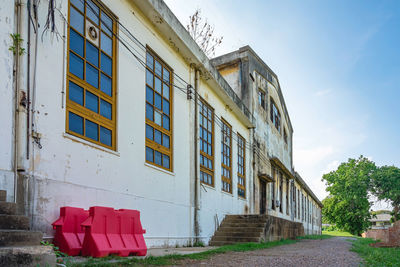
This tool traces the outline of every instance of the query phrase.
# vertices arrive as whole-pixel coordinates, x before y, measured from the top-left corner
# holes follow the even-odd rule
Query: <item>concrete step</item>
[[[238,222],[232,223],[229,222],[221,224],[221,227],[229,227],[244,228],[253,227],[251,228],[258,227],[265,227],[266,223],[267,222],[261,223],[244,223]]]
[[[0,247],[4,247],[25,246],[34,246],[39,245],[42,240],[43,234],[40,232],[29,231],[23,230],[0,230]],[[1,263],[0,266],[2,266]]]
[[[6,201],[7,191],[5,190],[0,190],[0,201]]]
[[[212,241],[219,241],[236,242],[242,242],[240,243],[249,242],[260,242],[261,238],[259,237],[237,237],[219,236],[213,236],[211,240]]]
[[[235,219],[239,218],[243,219],[260,218],[267,218],[267,216],[266,215],[254,214],[248,214],[246,215],[227,215],[226,214],[225,219],[237,218]]]
[[[16,207],[17,207],[16,203],[10,202],[0,202],[0,214],[15,215],[16,215]]]
[[[24,230],[28,230],[29,228],[29,218],[25,216],[21,215],[9,215],[1,214],[0,217],[0,229],[5,229]]]
[[[26,267],[49,266],[56,266],[56,257],[51,246],[25,246],[23,247],[4,247],[0,248],[0,266],[11,266]]]
[[[267,221],[263,218],[259,218],[243,219],[235,218],[231,218],[229,219],[224,219],[222,223],[264,223]]]
[[[220,226],[220,229],[219,227],[218,232],[241,232],[245,231],[251,233],[262,233],[264,231],[264,227],[248,227],[244,228],[238,227],[230,227]]]
[[[240,232],[226,232],[218,231],[213,235],[216,236],[234,237],[259,237],[261,236],[261,232],[248,232],[244,231]]]

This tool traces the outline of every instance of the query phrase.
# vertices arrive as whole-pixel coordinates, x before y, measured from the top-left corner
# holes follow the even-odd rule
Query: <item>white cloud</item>
[[[321,90],[316,92],[315,95],[320,97],[323,96],[330,94],[332,90],[328,89],[324,90]]]
[[[328,146],[320,146],[312,148],[306,149],[298,149],[294,151],[296,160],[296,163],[302,165],[314,165],[318,163],[334,153],[334,148],[330,145],[326,145]]]

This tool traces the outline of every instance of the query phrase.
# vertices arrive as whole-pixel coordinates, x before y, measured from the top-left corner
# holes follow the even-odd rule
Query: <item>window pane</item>
[[[79,134],[83,135],[83,118],[71,112],[69,112],[69,130]]]
[[[69,84],[69,99],[83,106],[83,88],[74,83],[70,81]]]
[[[72,26],[72,27],[83,35],[84,35],[84,19],[83,17],[75,8],[71,7],[70,12],[70,26]]]
[[[111,146],[112,146],[112,131],[101,126],[100,129],[100,142],[106,145]]]
[[[169,100],[169,91],[170,89],[167,84],[163,83],[163,96],[167,99]]]
[[[101,77],[101,91],[107,94],[107,95],[112,96],[112,80],[104,74],[102,72]]]
[[[103,12],[102,11],[101,18],[101,24],[102,29],[106,32],[111,36],[112,36],[113,24],[113,22],[111,18]]]
[[[154,121],[157,125],[161,126],[161,114],[160,112],[156,110],[154,113]]]
[[[160,94],[162,94],[161,84],[161,80],[159,78],[155,77],[155,84],[154,88],[155,86],[155,91],[159,93]]]
[[[152,55],[148,53],[146,55],[146,63],[149,68],[153,70],[154,64],[154,59]]]
[[[164,115],[163,116],[163,128],[166,128],[164,129],[169,130],[170,128],[170,121],[168,116]]]
[[[70,2],[76,7],[83,12],[84,12],[84,2],[81,0],[71,0]]]
[[[86,63],[86,81],[90,84],[96,88],[98,88],[98,70],[90,65],[91,64]]]
[[[161,166],[161,153],[157,151],[155,151],[155,154],[154,161],[156,164]]]
[[[162,105],[161,107],[162,103],[161,96],[157,93],[155,93],[155,104],[154,104],[156,108],[159,108],[157,109],[162,110]]]
[[[112,76],[112,59],[103,53],[101,53],[101,70],[103,71],[110,76]]]
[[[161,65],[156,59],[155,61],[155,73],[161,77],[162,66]]]
[[[98,113],[98,98],[97,96],[93,94],[88,91],[86,91],[85,107],[97,113]]]
[[[97,141],[98,139],[98,126],[97,124],[92,122],[88,120],[85,120],[85,133],[86,137],[90,138]]]
[[[112,118],[112,105],[106,101],[102,100],[101,99],[100,108],[100,114],[105,117],[111,120]]]
[[[149,140],[153,140],[154,138],[153,127],[150,127],[152,126],[146,124],[146,138],[151,139]]]
[[[87,12],[87,17],[88,17],[96,24],[100,23],[99,22],[99,9],[91,0],[87,0],[86,10]]]
[[[170,109],[169,102],[167,100],[163,99],[163,112],[168,115],[170,114]]]
[[[152,89],[150,87],[146,86],[146,101],[150,103],[150,104],[154,104],[154,98],[153,94],[154,94]]]
[[[170,139],[168,135],[163,134],[163,146],[166,146],[164,147],[169,148],[170,146]]]
[[[170,167],[170,160],[169,156],[163,154],[162,157],[163,163],[163,167],[169,169]]]
[[[153,106],[152,106],[148,104],[146,104],[146,118],[152,121],[154,120],[153,110]]]
[[[154,150],[148,147],[146,147],[146,161],[153,162],[154,162],[153,158]]]
[[[72,29],[70,29],[70,49],[77,53],[78,54],[83,57],[84,49],[84,42],[83,37],[78,34],[77,32]]]
[[[163,68],[163,80],[168,83],[169,83],[169,71],[167,69]]]
[[[83,60],[71,52],[70,51],[69,67],[69,71],[76,76],[81,79],[83,79]]]
[[[101,35],[101,49],[109,55],[112,56],[112,39],[102,32]]]
[[[146,70],[146,82],[149,86],[150,84],[150,87],[153,87],[153,74],[148,70]]]
[[[86,57],[87,61],[88,61],[97,67],[98,67],[98,63],[99,59],[98,49],[88,41],[86,41]]]
[[[161,145],[162,143],[162,133],[158,130],[155,129],[154,136],[154,141],[157,143]]]

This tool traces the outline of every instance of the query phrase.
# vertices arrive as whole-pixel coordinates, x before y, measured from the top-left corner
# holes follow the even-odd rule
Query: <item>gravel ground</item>
[[[361,260],[356,253],[350,251],[351,243],[346,240],[350,237],[334,237],[329,239],[319,240],[303,240],[293,244],[280,246],[267,249],[245,252],[231,252],[214,256],[207,260],[200,261],[186,260],[180,262],[181,266],[239,266],[308,266],[333,266],[337,267],[342,266],[359,266]]]

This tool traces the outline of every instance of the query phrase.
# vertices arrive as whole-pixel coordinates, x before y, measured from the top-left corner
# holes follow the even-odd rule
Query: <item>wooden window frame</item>
[[[98,15],[99,22],[97,28],[99,35],[103,33],[112,40],[112,55],[110,55],[102,49],[100,37],[97,38],[99,44],[97,45],[98,53],[98,67],[94,66],[86,57],[86,43],[94,44],[86,35],[86,27],[87,22],[96,25],[87,14],[87,3],[83,0],[84,8],[83,14],[79,7],[74,6],[69,0],[68,5],[67,46],[66,95],[66,116],[65,127],[67,133],[103,147],[116,151],[117,147],[117,75],[118,47],[117,39],[118,27],[118,17],[99,0],[92,0],[92,3],[98,7],[100,12]],[[70,55],[71,53],[83,62],[83,78],[78,77],[70,72]],[[70,45],[71,33],[72,30],[83,38],[83,56],[79,55],[78,52],[72,50]],[[70,112],[82,118],[83,135],[69,129],[69,116]],[[83,16],[84,22],[83,27],[84,35],[71,25],[71,8]],[[87,64],[96,69],[98,74],[98,89],[86,81],[86,66]],[[70,99],[70,81],[82,89],[82,105]],[[112,62],[111,69],[112,72],[111,76],[101,70],[101,55],[102,53],[111,58]],[[97,97],[98,101],[97,106],[98,111],[97,113],[86,107],[86,91]],[[97,141],[86,136],[86,120],[97,124]],[[111,85],[112,95],[110,96],[101,90],[101,75],[103,74],[112,80]],[[111,120],[101,115],[101,99],[112,105],[111,110]],[[101,142],[101,127],[111,131],[111,146]],[[102,21],[101,17],[104,12],[112,20],[113,26],[111,35],[106,31],[111,30],[105,26],[103,31]]]
[[[270,119],[272,123],[273,123],[275,127],[278,131],[280,134],[281,132],[281,127],[282,129],[281,122],[281,115],[279,110],[275,102],[271,96],[270,101]]]
[[[261,107],[265,110],[266,108],[266,93],[263,89],[259,88],[258,89],[258,102]]]
[[[147,84],[147,77],[145,77],[145,94],[147,94],[147,87],[151,88],[153,92],[153,104],[147,101],[147,95],[145,98],[145,110],[149,104],[153,109],[153,119],[156,111],[160,111],[161,115],[161,125],[159,125],[145,116],[145,131],[147,131],[147,126],[152,127],[153,136],[153,140],[149,139],[145,133],[145,149],[149,148],[153,150],[153,161],[147,160],[147,155],[145,155],[145,162],[165,170],[172,172],[173,170],[173,144],[173,101],[174,97],[173,92],[173,69],[152,49],[148,46],[146,46],[146,71],[145,76],[147,75],[147,71],[151,72],[153,76],[153,85]],[[169,130],[165,129],[163,123],[164,125],[163,117],[165,113],[163,108],[165,99],[169,104],[169,121]],[[161,142],[164,143],[164,135],[169,137],[169,147],[167,147],[162,144],[157,143],[154,139],[156,130],[161,132]],[[162,94],[158,94],[157,90],[155,87],[155,82],[156,78],[160,78]],[[155,100],[155,95],[157,94],[161,96],[161,110],[156,107]],[[163,155],[168,156],[169,158],[169,168],[163,166]],[[161,165],[155,162],[155,153],[157,152],[161,153]],[[169,99],[165,98],[164,93],[164,84],[167,84],[169,89]],[[155,67],[157,61],[161,66],[161,75],[157,74]],[[148,53],[152,58],[153,69],[149,68]],[[169,80],[164,79],[164,68],[169,72]]]
[[[271,208],[272,210],[276,210],[276,194],[275,185],[277,180],[276,177],[276,170],[274,166],[272,168],[273,181],[271,183]]]
[[[246,199],[246,141],[238,132],[237,134],[238,139],[237,143],[238,147],[237,155],[238,161],[237,160],[238,166],[237,174],[238,178],[238,185],[237,183],[238,191],[238,196],[241,198]],[[244,193],[242,197],[239,193],[239,190],[243,190]],[[243,164],[240,164],[240,158],[242,158]],[[241,178],[243,180],[243,184],[239,183]],[[240,169],[244,170],[241,174]]]
[[[214,133],[215,129],[214,122],[215,115],[214,110],[204,99],[200,97],[199,100],[201,104],[201,109],[199,109],[199,136],[200,168],[200,179],[201,183],[214,187],[215,185],[214,173],[215,167],[214,157],[215,153],[214,147],[215,141],[215,137]],[[202,141],[207,143],[207,146],[211,144],[211,155],[207,154],[206,152],[202,151],[201,143]],[[211,133],[211,143],[201,137],[200,131],[204,129],[207,133],[207,134]],[[207,121],[207,126],[210,121],[212,126],[211,132],[204,128],[201,122],[203,119]],[[210,168],[201,163],[201,158],[202,156],[206,159],[210,161],[212,165],[212,168]],[[211,110],[211,120],[209,120],[208,115],[206,117],[203,111],[203,106],[207,107],[207,113]],[[212,183],[206,182],[202,179],[202,175],[207,175],[211,177]]]
[[[222,118],[221,121],[222,121],[221,136],[221,181],[222,189],[224,192],[231,193],[231,195],[233,191],[232,188],[232,127],[227,121]],[[224,139],[225,137],[229,138],[229,145],[225,144]],[[229,150],[229,154],[225,153],[225,147],[230,149]],[[224,169],[226,170],[229,175],[229,177],[227,177],[224,173]],[[224,183],[226,183],[229,188],[227,189],[224,188]],[[227,134],[225,130],[226,129],[230,130],[229,131],[228,136],[226,136]],[[229,165],[225,164],[224,161],[229,161]]]
[[[290,188],[289,190],[289,185],[290,183],[288,178],[287,177],[285,178],[286,182],[286,199],[285,197],[286,201],[286,214],[289,215],[289,201],[290,199],[289,192]]]
[[[280,203],[279,208],[280,213],[283,213],[283,174],[281,170],[278,171],[279,175],[279,199]]]

